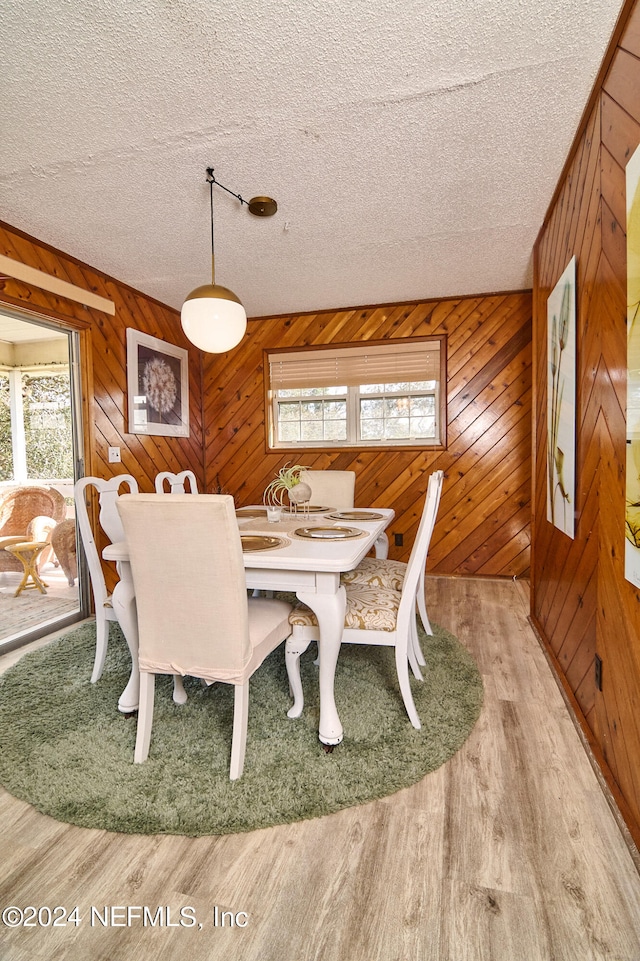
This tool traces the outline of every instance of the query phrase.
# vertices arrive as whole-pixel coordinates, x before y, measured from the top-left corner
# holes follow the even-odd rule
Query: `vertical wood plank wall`
[[[141,491],[153,491],[155,474],[161,470],[192,469],[198,478],[201,489],[204,482],[200,352],[187,341],[182,332],[178,313],[101,273],[5,224],[0,223],[0,252],[6,256],[112,300],[116,308],[115,317],[10,278],[0,279],[0,305],[17,306],[53,319],[81,332],[83,379],[83,418],[85,422],[85,473],[107,478],[119,473],[129,473],[136,477]],[[127,423],[126,330],[129,326],[189,350],[189,400],[190,436],[186,438],[138,435],[129,433]],[[109,464],[108,446],[121,447],[121,464]],[[110,565],[104,567],[112,588],[115,578]]]
[[[579,138],[536,245],[534,304],[534,463],[532,579],[532,616],[568,689],[636,842],[640,844],[640,593],[624,579],[624,536],[626,429],[626,247],[625,166],[640,141],[640,4],[628,4],[626,26],[609,53],[610,65]],[[546,522],[547,383],[546,300],[573,254],[577,260],[577,448],[576,535],[573,541]],[[594,661],[596,653],[603,659],[602,691],[596,691]]]
[[[248,335],[229,358],[209,359],[204,368],[205,453],[208,489],[218,484],[235,495],[237,504],[261,503],[264,488],[283,464],[299,462],[312,469],[356,470],[356,504],[394,507],[397,516],[389,532],[404,534],[404,546],[396,549],[392,535],[390,556],[407,560],[422,508],[428,472],[442,468],[446,475],[440,511],[431,544],[428,569],[434,573],[520,576],[528,574],[530,545],[531,295],[526,292],[263,318],[250,321]],[[263,366],[265,349],[398,338],[446,333],[448,346],[448,447],[445,451],[416,450],[266,451]]]

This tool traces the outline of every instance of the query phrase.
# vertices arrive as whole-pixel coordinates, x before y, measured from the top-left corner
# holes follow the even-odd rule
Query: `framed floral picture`
[[[128,433],[189,437],[188,356],[188,351],[132,328],[126,328],[127,344]]]

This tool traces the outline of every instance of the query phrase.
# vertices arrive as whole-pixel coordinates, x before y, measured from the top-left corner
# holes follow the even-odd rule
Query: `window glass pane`
[[[388,383],[384,385],[384,389],[386,392],[397,393],[401,392],[405,393],[409,391],[411,386],[409,382],[400,382],[398,383]]]
[[[334,441],[347,440],[347,424],[346,419],[341,421],[339,420],[325,421],[324,428],[324,439]]]
[[[435,416],[430,417],[420,417],[411,419],[412,429],[412,436],[417,437],[435,437]]]
[[[346,419],[346,401],[326,401],[324,404],[324,416],[325,420],[332,419]]]
[[[332,386],[330,387],[316,387],[281,389],[276,392],[278,398],[301,397],[309,398],[307,397],[344,396],[347,394],[347,386]]]
[[[425,395],[421,396],[412,396],[410,399],[410,411],[411,415],[423,415],[433,414],[435,411],[435,399],[433,395]]]
[[[301,410],[301,418],[303,421],[316,420],[322,420],[323,412],[323,405],[321,401],[319,402],[302,402],[300,406]]]
[[[384,402],[381,400],[366,399],[361,401],[360,408],[362,417],[375,417],[380,418],[383,416],[384,408],[383,409]]]
[[[299,422],[286,422],[278,424],[278,429],[279,439],[284,442],[294,442],[300,440],[300,426]]]
[[[400,417],[391,419],[385,421],[385,431],[384,436],[388,439],[404,439],[410,437],[409,424],[409,417],[398,418]]]
[[[360,393],[382,393],[384,390],[384,384],[367,384],[359,386]]]
[[[73,477],[73,467],[71,428],[71,414],[69,373],[65,371],[42,376],[24,375],[22,381],[28,477],[32,479]]]
[[[298,403],[280,403],[278,406],[278,415],[280,420],[299,420],[300,414],[300,407]]]
[[[314,441],[323,440],[323,425],[321,421],[303,421],[301,425],[301,439],[304,441]]]
[[[363,440],[380,440],[384,438],[384,422],[380,419],[367,419],[361,421],[361,436]]]
[[[408,416],[409,406],[409,399],[406,397],[401,397],[399,398],[386,398],[384,401],[384,407],[385,417],[389,418],[404,417]]]

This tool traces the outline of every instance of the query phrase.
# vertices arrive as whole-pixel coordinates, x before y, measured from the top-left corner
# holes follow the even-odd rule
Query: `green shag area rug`
[[[388,795],[414,783],[452,756],[465,741],[479,714],[483,699],[482,682],[473,659],[453,635],[435,626],[435,637],[420,636],[427,663],[424,683],[411,682],[422,729],[416,732],[407,718],[399,691],[392,649],[349,645],[342,646],[336,673],[336,701],[345,732],[344,741],[331,753],[324,753],[317,736],[319,709],[315,644],[301,658],[305,703],[303,717],[293,720],[285,715],[291,704],[282,647],[273,652],[251,680],[247,750],[243,777],[233,783],[228,780],[234,691],[230,685],[217,685],[205,690],[197,679],[186,678],[187,704],[179,707],[172,702],[172,679],[158,676],[150,753],[144,765],[132,764],[137,720],[120,715],[116,705],[130,672],[130,656],[119,628],[113,624],[103,678],[93,686],[89,681],[95,649],[95,628],[90,624],[77,628],[55,642],[24,657],[0,678],[0,782],[10,793],[56,819],[84,827],[127,833],[202,835],[236,833],[320,816]]]

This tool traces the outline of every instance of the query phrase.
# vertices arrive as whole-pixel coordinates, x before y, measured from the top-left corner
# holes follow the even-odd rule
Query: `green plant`
[[[264,492],[263,501],[266,505],[285,507],[284,500],[285,495],[295,487],[301,483],[300,474],[306,468],[302,465],[294,465],[290,467],[286,465],[279,470],[277,475],[267,486]]]
[[[10,396],[8,375],[0,374],[0,481],[9,481],[13,479],[13,456],[11,430]]]

